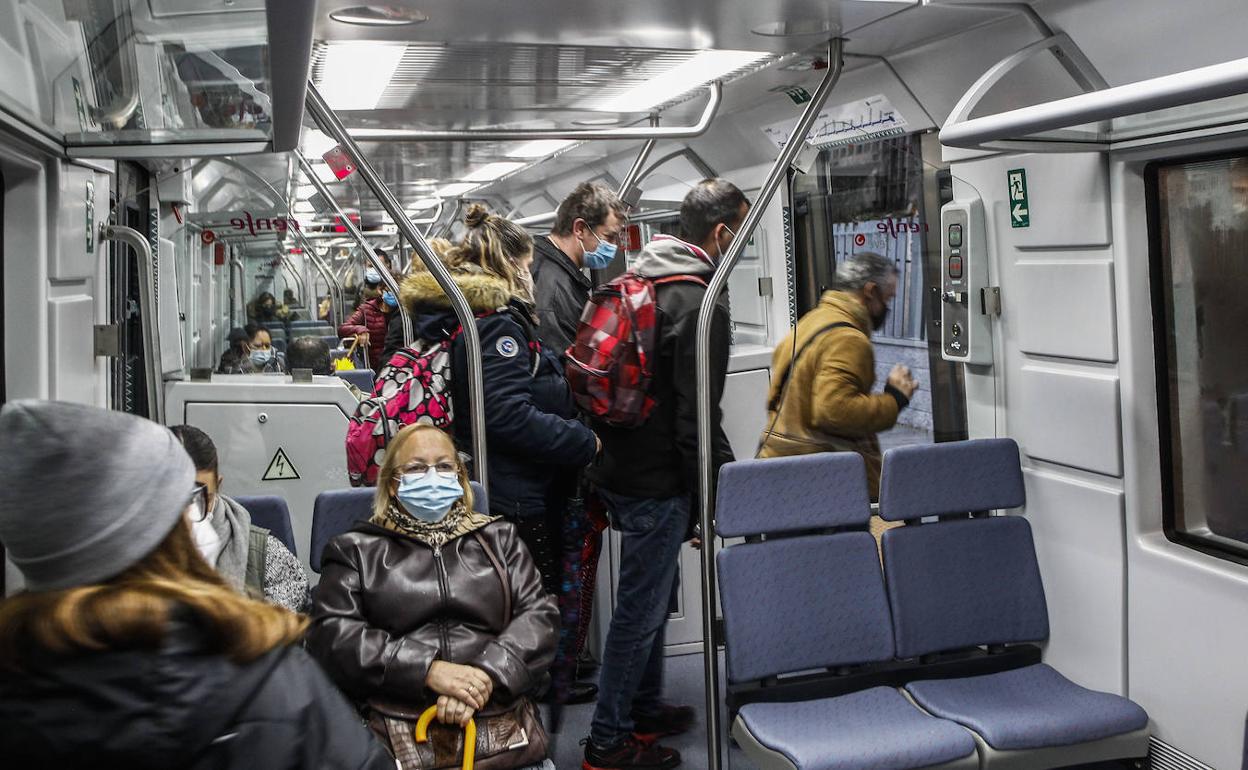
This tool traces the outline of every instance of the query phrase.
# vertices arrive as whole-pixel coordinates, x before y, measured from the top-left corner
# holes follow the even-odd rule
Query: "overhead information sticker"
[[[283,449],[279,448],[270,463],[262,479],[263,481],[276,480],[295,480],[300,479],[298,472],[290,462]]]
[[[1015,228],[1024,228],[1029,227],[1029,205],[1025,169],[1008,170],[1007,176],[1009,191],[1009,206],[1011,226]]]
[[[904,118],[892,105],[886,96],[879,94],[851,102],[825,107],[816,118],[807,139],[811,146],[821,147],[838,145],[903,134],[907,124]],[[770,141],[782,150],[800,118],[793,117],[761,128]]]

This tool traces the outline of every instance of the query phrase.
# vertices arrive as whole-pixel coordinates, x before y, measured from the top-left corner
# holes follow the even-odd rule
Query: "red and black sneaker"
[[[636,713],[631,714],[634,723],[633,734],[642,744],[652,744],[660,738],[682,734],[688,732],[696,722],[696,712],[693,707],[662,704],[656,710],[646,714]]]
[[[599,748],[591,741],[586,740],[582,770],[671,770],[681,763],[680,754],[676,750],[659,745],[655,742],[643,743],[634,736],[629,736],[612,748]]]

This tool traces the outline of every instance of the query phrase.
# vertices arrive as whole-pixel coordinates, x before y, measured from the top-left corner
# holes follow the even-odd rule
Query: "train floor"
[[[665,698],[671,703],[693,705],[702,716],[705,710],[704,661],[701,653],[667,657],[665,664]],[[553,755],[557,770],[577,770],[581,765],[583,749],[579,742],[588,735],[595,703],[565,707],[560,733],[551,737],[555,744]],[[698,724],[689,733],[664,739],[663,744],[680,751],[683,760],[678,770],[704,770],[708,767],[705,720],[700,718]],[[756,766],[749,762],[740,750],[733,747],[723,756],[722,767],[726,770],[756,770]],[[721,695],[723,691],[724,655],[720,652]],[[726,734],[727,726],[721,718],[721,731]]]

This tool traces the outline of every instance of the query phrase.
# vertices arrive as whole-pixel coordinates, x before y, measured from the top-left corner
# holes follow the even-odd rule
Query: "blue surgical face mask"
[[[255,349],[250,352],[250,360],[257,366],[264,366],[272,359],[273,355],[272,349]]]
[[[380,284],[382,279],[379,271],[374,268],[369,268],[364,272],[365,283],[375,285]]]
[[[387,291],[382,293],[382,298],[385,304],[390,307],[393,308],[397,307],[398,301],[394,293]]]
[[[463,497],[463,489],[457,476],[444,476],[431,467],[425,474],[410,473],[400,476],[399,485],[396,497],[405,510],[412,516],[425,522],[436,523],[443,520],[454,504]]]
[[[589,233],[598,241],[596,248],[592,251],[583,250],[583,264],[590,269],[602,269],[607,267],[615,257],[618,247],[600,238],[590,228]]]

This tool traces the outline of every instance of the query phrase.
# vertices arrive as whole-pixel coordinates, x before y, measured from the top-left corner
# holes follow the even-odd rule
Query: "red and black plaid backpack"
[[[656,401],[649,393],[656,353],[656,285],[686,280],[706,286],[704,279],[691,275],[672,275],[653,280],[628,272],[593,291],[582,315],[574,341],[567,351],[566,377],[575,400],[583,411],[601,421],[617,427],[635,427],[645,423]]]

